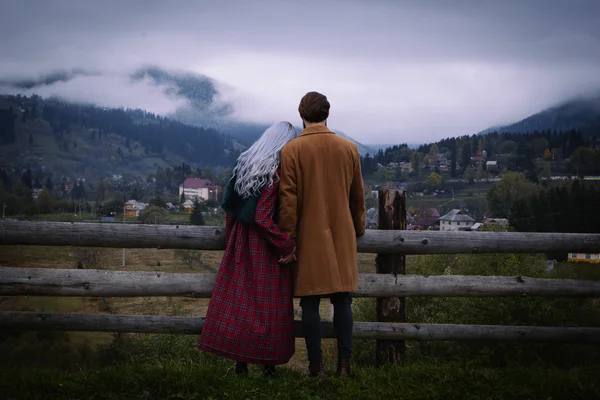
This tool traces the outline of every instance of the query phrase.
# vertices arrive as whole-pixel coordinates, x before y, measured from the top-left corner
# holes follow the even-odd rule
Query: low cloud
[[[231,104],[233,119],[268,123],[284,119],[298,123],[297,106],[302,95],[311,90],[322,91],[332,102],[331,125],[366,143],[422,142],[460,134],[471,134],[490,126],[512,122],[572,97],[600,89],[600,2],[593,0],[544,0],[483,2],[473,0],[439,1],[335,0],[265,0],[258,4],[239,0],[222,0],[217,2],[177,1],[103,1],[33,0],[26,2],[7,2],[0,17],[0,80],[34,76],[58,69],[80,68],[101,73],[97,76],[83,76],[35,90],[40,95],[56,95],[69,100],[145,109],[165,115],[187,105],[184,98],[169,94],[150,80],[132,82],[128,73],[148,64],[207,75],[216,80],[218,106]]]
[[[65,82],[61,81],[48,85],[42,85],[29,89],[22,89],[5,87],[5,91],[30,95],[36,94],[45,97],[56,97],[71,102],[91,104],[108,107],[139,108],[151,112],[164,115],[174,112],[179,108],[187,105],[188,101],[180,97],[170,96],[165,93],[165,87],[154,84],[148,77],[138,81],[133,81],[127,74],[76,76]]]

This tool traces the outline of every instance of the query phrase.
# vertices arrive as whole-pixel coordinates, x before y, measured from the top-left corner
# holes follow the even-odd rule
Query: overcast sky
[[[71,100],[86,100],[108,105],[143,108],[160,113],[172,112],[184,100],[171,98],[146,81],[132,83],[126,74],[146,64],[204,74],[218,81],[222,101],[233,103],[237,119],[262,122],[288,120],[298,124],[297,106],[302,94],[314,90],[327,94],[332,105],[329,125],[365,143],[418,143],[461,134],[472,134],[490,126],[513,122],[570,97],[600,89],[600,0],[413,0],[330,1],[326,0],[181,0],[173,1],[151,0],[1,0],[0,5],[0,78],[27,77],[59,68],[83,68],[101,72],[100,76],[82,77],[35,92],[44,95],[60,95]]]

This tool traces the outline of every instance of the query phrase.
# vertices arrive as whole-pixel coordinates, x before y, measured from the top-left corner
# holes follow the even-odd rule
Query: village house
[[[454,209],[443,216],[439,219],[440,223],[440,231],[451,231],[470,230],[475,223],[475,220],[458,209]]]
[[[142,203],[135,200],[129,200],[129,201],[125,203],[125,216],[128,217],[138,217],[142,214],[140,213],[149,205],[146,203]]]
[[[600,253],[570,253],[569,256],[568,260],[569,262],[580,263],[587,263],[600,264]]]
[[[439,230],[439,222],[440,214],[436,208],[426,208],[421,210],[417,211],[413,219],[414,223],[409,225],[413,225],[411,230],[419,229],[420,230]]]
[[[471,166],[476,169],[480,167],[479,166],[485,163],[485,157],[479,154],[472,157],[471,158]]]
[[[487,161],[486,164],[486,170],[490,172],[497,172],[498,170],[498,161]]]
[[[31,195],[33,200],[36,201],[40,192],[43,189],[37,188],[35,188],[31,190]]]
[[[182,204],[183,210],[183,212],[186,213],[190,214],[193,212],[194,208],[194,202],[191,200],[187,200]]]
[[[403,172],[405,172],[409,173],[413,172],[413,168],[411,163],[407,162],[401,162],[399,165],[400,170]]]
[[[435,170],[442,172],[447,172],[449,171],[451,166],[451,162],[446,158],[444,154],[440,153],[437,154],[437,158],[435,161]]]
[[[211,181],[207,179],[193,178],[187,178],[179,187],[179,197],[181,197],[183,193],[185,199],[193,199],[218,201],[220,196],[221,190],[220,186],[213,185]]]

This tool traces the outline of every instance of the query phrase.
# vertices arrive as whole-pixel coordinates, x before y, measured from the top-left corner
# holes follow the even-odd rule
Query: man
[[[365,233],[365,214],[364,189],[357,146],[353,143],[338,136],[327,128],[330,105],[325,95],[315,92],[309,92],[300,100],[299,111],[305,127],[298,138],[288,143],[281,151],[281,165],[279,219],[280,226],[297,242],[298,262],[294,272],[294,295],[301,298],[302,320],[309,360],[309,376],[320,377],[325,375],[322,359],[321,342],[322,334],[319,307],[321,297],[329,297],[334,307],[334,326],[338,349],[338,375],[349,377],[353,322],[350,292],[356,290],[358,275],[356,238]]]

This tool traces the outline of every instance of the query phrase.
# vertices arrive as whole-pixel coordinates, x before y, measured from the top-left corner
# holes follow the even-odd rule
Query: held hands
[[[289,254],[280,258],[279,263],[282,264],[287,265],[293,262],[297,261],[297,251],[295,247]]]

